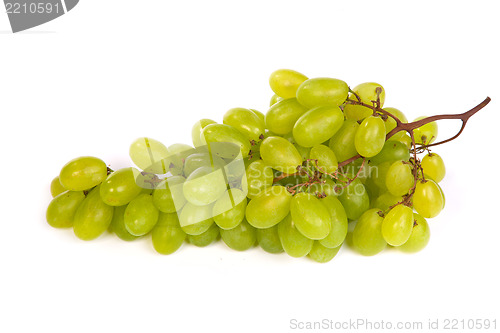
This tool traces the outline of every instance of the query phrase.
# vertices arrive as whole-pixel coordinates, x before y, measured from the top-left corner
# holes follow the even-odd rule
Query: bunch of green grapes
[[[270,85],[275,94],[265,115],[255,109],[233,108],[224,114],[222,124],[209,119],[201,119],[191,128],[193,145],[175,144],[168,147],[151,138],[139,138],[131,145],[129,153],[135,166],[113,171],[100,159],[93,157],[81,157],[68,162],[51,184],[53,199],[47,210],[47,222],[55,228],[73,228],[75,235],[82,240],[95,239],[108,230],[127,242],[151,234],[153,247],[159,253],[172,254],[186,242],[202,247],[221,239],[231,249],[242,251],[257,246],[270,253],[284,252],[293,257],[308,257],[318,262],[327,262],[333,259],[348,237],[353,248],[363,255],[374,255],[390,245],[406,252],[417,252],[428,244],[430,233],[426,218],[436,217],[444,207],[445,199],[439,183],[445,175],[445,166],[440,156],[426,148],[437,136],[436,122],[428,123],[408,133],[401,131],[389,136],[397,126],[397,120],[406,123],[407,119],[400,110],[384,106],[386,92],[380,84],[369,82],[360,84],[352,89],[342,80],[322,77],[310,79],[296,71],[282,69],[271,74]],[[417,152],[429,152],[421,161],[417,156]]]

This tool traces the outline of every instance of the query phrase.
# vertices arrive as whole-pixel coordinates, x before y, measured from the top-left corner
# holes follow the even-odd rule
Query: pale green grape
[[[297,89],[302,83],[308,79],[306,76],[296,71],[288,69],[280,69],[273,72],[270,77],[269,82],[271,89],[279,96],[285,98],[291,98],[296,96]]]
[[[257,241],[261,248],[265,251],[269,253],[274,253],[272,254],[280,253],[284,251],[279,237],[278,229],[278,225],[269,228],[261,229],[256,229],[257,235]]]
[[[416,185],[415,192],[413,196],[413,204],[415,209],[422,217],[427,218],[431,218],[436,216],[440,213],[444,206],[444,197],[440,188],[437,183],[432,180],[427,180],[426,182],[418,181]]]
[[[148,171],[160,174],[164,174],[168,172],[170,163],[163,161],[171,155],[167,147],[160,142],[151,138],[143,137],[135,140],[131,145],[129,151],[129,155],[133,162],[139,169],[144,170],[148,169]]]
[[[410,157],[409,149],[406,145],[398,141],[389,140],[385,142],[385,143],[381,151],[376,155],[370,158],[370,162],[375,165],[377,165],[386,162],[393,162],[399,160],[408,161]]]
[[[249,202],[246,209],[246,219],[251,225],[257,228],[268,228],[274,226],[286,217],[290,210],[290,203],[292,199],[292,196],[285,187],[277,185],[269,187],[262,191]]]
[[[261,112],[255,109],[248,109],[257,115],[260,120],[264,123],[264,128],[265,126],[265,115]],[[265,131],[264,129],[264,132],[262,133],[264,136]]]
[[[187,235],[187,238],[188,242],[198,247],[204,247],[209,245],[215,241],[219,236],[219,228],[214,222],[209,228],[209,229],[202,233],[198,235]]]
[[[410,237],[407,242],[399,247],[400,250],[410,253],[414,253],[419,251],[426,247],[429,241],[430,237],[430,230],[427,221],[423,217],[416,213],[414,213],[414,223]]]
[[[156,207],[162,212],[167,213],[173,213],[182,209],[186,202],[183,191],[183,186],[185,178],[181,176],[173,176],[165,179],[157,185],[153,193],[153,202]]]
[[[318,198],[308,193],[298,193],[292,198],[290,206],[290,211],[292,219],[294,222],[296,227],[302,234],[308,238],[315,240],[323,239],[330,233],[331,227],[331,218],[329,210],[324,206]]]
[[[125,222],[124,218],[125,212],[127,205],[115,207],[113,218],[110,225],[110,231],[115,233],[119,238],[125,241],[131,241],[139,238],[139,236],[135,236],[129,233],[125,226]]]
[[[348,85],[344,81],[332,78],[314,78],[304,81],[298,88],[296,95],[298,101],[303,105],[308,108],[320,106],[339,106],[344,103],[347,98],[349,89]]]
[[[176,161],[175,162],[175,169],[179,169],[182,170],[184,162],[183,162],[186,158],[192,154],[196,153],[197,151],[196,149],[189,145],[181,143],[178,143],[168,146],[168,150],[170,154],[170,155],[174,155],[172,159],[172,162]],[[179,172],[177,175],[180,174]],[[172,170],[172,168],[169,169]]]
[[[76,158],[68,162],[62,169],[59,176],[59,179],[63,188],[72,191],[80,191],[87,190],[99,184],[107,178],[107,167],[104,161],[97,158],[85,156],[87,157],[82,157]]]
[[[226,182],[223,174],[222,169],[214,170],[210,167],[200,167],[190,174],[190,175],[183,184],[183,193],[187,201],[195,205],[202,206],[215,202],[226,190]]]
[[[434,153],[429,153],[421,160],[421,165],[424,171],[424,174],[430,176],[435,182],[439,183],[444,177],[446,173],[445,165],[443,160],[438,154]]]
[[[235,128],[245,136],[249,140],[259,141],[261,136],[265,133],[265,124],[263,120],[254,112],[248,109],[242,108],[232,108],[226,112],[223,118],[223,123],[231,126]]]
[[[372,207],[373,208],[378,208],[383,211],[386,211],[391,206],[395,205],[402,200],[402,196],[395,196],[393,195],[389,192],[385,192],[377,197],[375,201],[373,202]]]
[[[338,198],[342,204],[345,210],[347,217],[352,220],[356,220],[368,209],[370,204],[368,195],[364,186],[359,179],[355,179],[350,185],[342,189],[340,194]]]
[[[308,254],[308,257],[317,262],[322,263],[326,263],[332,260],[337,254],[340,249],[340,244],[338,247],[332,248],[325,247],[320,241],[314,241],[312,248]]]
[[[284,98],[281,97],[276,94],[275,94],[271,97],[270,101],[269,106],[272,106],[277,103],[283,100]]]
[[[328,235],[324,239],[318,240],[324,247],[331,248],[336,248],[340,246],[344,241],[346,237],[348,229],[348,221],[346,213],[344,208],[339,200],[335,197],[330,195],[320,200],[322,204],[326,207],[330,214],[331,220],[331,229]]]
[[[240,152],[243,158],[247,157],[251,147],[249,140],[240,132],[232,126],[224,124],[211,124],[204,127],[201,135],[205,140],[209,147],[211,154],[214,154],[223,158],[236,158]]]
[[[138,195],[139,195],[143,189],[136,184],[136,176],[140,173],[137,169],[130,167],[118,170],[109,175],[103,182],[100,187],[100,191],[101,199],[107,204],[111,206],[122,206],[127,204]]]
[[[329,141],[329,146],[332,150],[339,161],[344,161],[358,154],[354,143],[356,133],[359,127],[359,125],[356,121],[352,120],[345,120],[342,126]]]
[[[108,229],[113,217],[114,207],[105,204],[100,197],[100,191],[99,187],[97,187],[89,193],[79,206],[74,216],[73,223],[73,229],[76,236],[83,240],[92,240],[98,237]]]
[[[278,225],[278,234],[283,248],[286,253],[291,256],[297,258],[305,256],[310,252],[313,246],[314,241],[304,236],[296,227],[294,223],[290,214],[288,214]]]
[[[323,177],[321,180],[323,183],[308,185],[305,192],[313,194],[317,196],[320,194],[323,196],[336,196],[338,195],[335,190],[335,189],[337,185],[330,177]],[[299,183],[303,183],[308,181],[307,177],[305,176],[302,181],[297,182]]]
[[[46,219],[49,225],[55,228],[68,228],[72,226],[75,214],[80,204],[84,201],[85,197],[84,193],[80,191],[66,191],[59,194],[53,198],[49,205],[47,209],[46,215]]]
[[[255,245],[256,241],[256,229],[249,224],[244,220],[234,228],[228,230],[220,229],[220,234],[222,239],[227,246],[234,250],[240,251],[244,251],[249,249]]]
[[[158,253],[167,255],[176,252],[180,248],[184,241],[186,237],[186,233],[181,229],[177,215],[174,213],[170,214],[164,213],[160,213],[159,217],[158,222],[155,226],[152,231],[152,242],[155,249]]]
[[[409,192],[409,190],[413,187],[414,183],[414,177],[411,166],[402,161],[397,161],[392,163],[387,172],[385,181],[388,191],[392,194],[396,196],[401,196]]]
[[[59,179],[59,175],[52,180],[50,187],[51,194],[53,198],[66,191],[68,190],[65,188],[64,188]]]
[[[380,84],[371,82],[367,82],[358,85],[352,89],[360,98],[362,102],[368,105],[373,106],[373,101],[377,101],[377,88],[381,88],[380,99],[380,106],[382,107],[384,103],[385,99],[385,90]],[[373,113],[373,110],[364,106],[358,105],[349,104],[347,103],[344,107],[344,111],[346,118],[358,121],[363,119],[369,116]],[[349,95],[349,100],[359,101],[354,94]]]
[[[210,119],[201,119],[194,124],[191,132],[193,144],[196,147],[200,147],[206,145],[205,137],[201,135],[204,128],[209,125],[212,124],[216,124],[216,122]]]
[[[338,106],[323,106],[321,107],[317,107],[310,110],[303,114],[296,122],[293,128],[293,137],[298,144],[304,147],[312,147],[328,140],[342,127],[344,120],[344,115]]]
[[[289,174],[296,172],[297,167],[302,163],[302,157],[292,143],[281,137],[268,137],[262,142],[261,149],[261,157],[266,164],[276,170]]]
[[[387,243],[393,246],[399,246],[405,243],[409,238],[411,234],[413,226],[413,211],[410,207],[402,205],[397,205],[389,211],[387,215],[384,218],[382,225],[382,234],[384,238]]]
[[[273,183],[274,176],[271,168],[265,164],[263,160],[256,160],[248,165],[246,172],[246,177],[248,189],[247,197],[253,198],[266,188],[271,186]]]
[[[429,144],[435,141],[437,137],[438,133],[438,126],[436,122],[431,122],[417,128],[414,130],[414,134],[415,142],[418,144]],[[415,119],[414,121],[418,121],[427,117],[423,116]]]
[[[213,207],[213,218],[216,224],[222,229],[231,229],[236,227],[244,218],[247,205],[247,201],[245,193],[238,189],[234,188],[226,191],[215,203]]]
[[[214,222],[212,214],[213,205],[197,206],[188,202],[183,208],[179,216],[180,225],[183,231],[189,235],[199,235],[207,231]]]
[[[374,165],[370,167],[370,177],[378,188],[383,192],[387,191],[386,180],[387,172],[394,162],[390,161],[388,162],[384,162],[378,165]]]
[[[125,227],[130,234],[137,236],[141,236],[146,234],[151,231],[158,221],[159,211],[153,203],[153,197],[148,194],[140,194],[129,203],[125,211],[124,218]]]
[[[382,224],[384,219],[379,214],[380,210],[375,208],[366,211],[358,220],[352,234],[352,243],[354,248],[360,253],[366,256],[371,256],[380,252],[386,248],[387,244],[382,235]]]
[[[332,173],[336,171],[338,167],[338,162],[336,157],[334,153],[331,149],[324,145],[317,145],[312,147],[309,155],[310,159],[317,160],[318,166],[323,172]]]
[[[367,157],[371,157],[377,155],[382,149],[384,145],[385,141],[385,126],[383,120],[379,117],[373,116],[369,116],[364,119],[356,132],[354,141],[357,152],[362,156]]]
[[[219,169],[224,167],[225,163],[223,159],[216,155],[212,155],[206,151],[201,153],[196,153],[189,156],[185,159],[184,168],[183,172],[184,172],[185,177],[189,177],[192,172],[201,167],[210,167],[215,170],[215,169]]]
[[[291,132],[296,122],[308,109],[299,103],[296,98],[290,98],[288,99],[282,100],[275,104],[271,106],[271,107],[266,114],[265,119],[265,124],[267,129],[272,132],[279,135],[283,135]]]
[[[407,123],[408,121],[406,117],[403,112],[402,112],[398,109],[390,107],[384,108],[384,110],[395,116],[403,123]],[[392,117],[388,116],[386,120],[384,121],[386,130],[386,134],[387,134],[394,129],[397,125],[396,121]],[[400,131],[391,136],[391,139],[396,140],[398,140],[402,138],[406,133],[406,131]]]

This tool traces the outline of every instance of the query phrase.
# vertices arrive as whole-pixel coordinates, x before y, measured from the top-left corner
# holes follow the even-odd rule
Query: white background
[[[423,321],[425,328],[429,319],[483,319],[495,319],[500,327],[499,281],[498,148],[500,86],[498,1],[170,1],[82,0],[71,12],[56,20],[23,33],[11,34],[6,14],[0,13],[0,141],[1,147],[0,332],[198,332],[290,332],[290,319],[302,321],[367,319],[373,321]],[[256,248],[240,254],[220,243],[203,249],[187,246],[170,256],[156,255],[148,238],[131,244],[107,235],[89,243],[78,240],[70,230],[54,230],[45,223],[45,209],[50,201],[49,184],[65,162],[80,155],[98,155],[115,169],[129,165],[128,146],[136,137],[149,136],[168,144],[190,141],[191,125],[201,117],[221,121],[223,113],[231,107],[251,107],[265,112],[272,93],[267,84],[269,74],[277,68],[293,68],[311,77],[328,76],[343,79],[352,86],[369,80],[383,84],[387,92],[386,105],[402,109],[410,120],[420,115],[465,112],[489,95],[494,101],[471,120],[461,138],[435,149],[445,160],[448,174],[441,184],[447,196],[445,211],[430,221],[431,242],[423,252],[410,256],[391,249],[374,257],[362,257],[345,247],[328,265],[266,253]],[[450,128],[441,124],[441,134]]]

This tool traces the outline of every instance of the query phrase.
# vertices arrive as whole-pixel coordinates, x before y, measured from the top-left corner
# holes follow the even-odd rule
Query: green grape
[[[377,199],[373,202],[372,207],[373,208],[377,208],[383,211],[390,209],[388,208],[395,205],[402,200],[402,196],[395,196],[393,195],[389,192],[385,192],[377,197]]]
[[[80,191],[76,192],[72,191],[65,191],[53,198],[49,205],[47,209],[46,215],[46,219],[49,225],[55,228],[68,228],[72,226],[75,214],[80,204],[84,201],[85,197],[84,193]]]
[[[359,125],[356,121],[352,120],[345,120],[342,126],[329,141],[329,146],[332,150],[339,161],[344,161],[358,154],[354,143],[355,135],[359,127]]]
[[[332,78],[314,78],[304,81],[298,88],[296,95],[298,101],[303,105],[308,108],[320,106],[339,106],[344,103],[347,98],[349,89],[348,85],[344,81]]]
[[[298,193],[292,198],[290,206],[290,212],[296,227],[302,234],[308,238],[315,240],[323,239],[330,233],[331,227],[331,218],[329,210],[324,206],[318,198],[308,193]]]
[[[192,172],[201,167],[210,167],[214,170],[219,169],[224,167],[225,163],[223,159],[218,156],[209,154],[207,151],[202,153],[196,153],[189,156],[185,159],[184,168],[183,172],[186,177],[190,176]]]
[[[244,220],[234,228],[228,230],[220,229],[220,234],[222,239],[227,246],[234,250],[239,251],[244,251],[249,249],[255,245],[256,241],[256,229],[249,224]]]
[[[357,222],[352,234],[352,243],[354,248],[363,255],[370,256],[377,254],[386,248],[387,244],[382,235],[382,224],[384,219],[379,214],[380,210],[376,208],[368,210],[361,216]]]
[[[216,122],[210,119],[201,119],[193,125],[192,132],[191,132],[193,144],[196,147],[200,147],[206,145],[205,137],[201,135],[204,128],[209,125],[212,124],[216,124]]]
[[[298,102],[296,98],[290,98],[288,99],[284,99],[273,105],[271,107],[266,114],[265,119],[265,123],[266,127],[272,132],[279,135],[283,135],[291,132],[296,122],[307,110],[307,109]]]
[[[354,141],[357,152],[362,156],[367,157],[371,157],[377,155],[382,149],[384,145],[385,141],[385,126],[383,120],[379,117],[373,116],[369,116],[364,119],[356,132]]]
[[[143,137],[135,140],[131,145],[129,151],[129,155],[133,162],[139,169],[144,170],[148,169],[151,172],[161,174],[168,172],[168,164],[162,161],[171,155],[167,147],[160,142],[151,138]],[[153,164],[156,167],[152,168]]]
[[[294,146],[297,150],[301,156],[303,161],[309,159],[310,153],[311,148],[309,147],[303,147],[297,144],[298,143],[293,143]]]
[[[284,251],[279,236],[278,229],[278,225],[269,228],[261,229],[256,229],[257,242],[264,251],[275,254],[277,253],[281,253]]]
[[[337,254],[340,249],[340,244],[338,247],[332,248],[325,247],[320,241],[314,241],[312,248],[307,256],[318,263],[326,263],[332,260]]]
[[[276,94],[275,94],[271,97],[269,106],[272,106],[277,103],[285,99],[281,97]]]
[[[311,250],[313,246],[314,241],[304,236],[296,227],[292,219],[291,214],[288,214],[278,225],[278,234],[283,248],[286,253],[292,257],[297,258],[306,256]]]
[[[405,252],[410,253],[414,253],[419,251],[425,248],[429,241],[430,237],[430,230],[427,221],[423,217],[416,213],[414,213],[414,222],[411,234],[407,242],[400,246],[399,249]]]
[[[306,187],[305,188],[305,192],[313,194],[319,197],[318,194],[323,197],[328,196],[337,196],[335,189],[337,185],[330,177],[322,177],[321,182],[322,183],[317,184],[313,184]],[[298,181],[297,184],[302,184],[308,181],[308,180],[307,176],[303,176],[302,181]],[[304,188],[301,190],[304,191]]]
[[[157,185],[153,193],[153,202],[156,207],[162,212],[167,213],[173,213],[182,209],[186,202],[183,191],[183,185],[185,181],[185,178],[181,176],[173,176],[165,179]]]
[[[264,123],[264,128],[265,126],[265,115],[261,112],[255,109],[248,109],[257,115],[260,120]],[[265,132],[265,129],[264,132],[262,134],[266,133]]]
[[[322,204],[326,207],[330,214],[331,220],[331,229],[328,235],[323,239],[319,240],[322,246],[329,248],[336,248],[340,246],[344,241],[347,234],[348,228],[348,222],[346,213],[344,208],[341,203],[336,197],[332,196],[328,196],[320,200]]]
[[[380,84],[371,82],[367,82],[358,85],[352,89],[360,98],[362,102],[368,105],[373,106],[373,101],[377,101],[377,88],[381,88],[380,99],[380,107],[382,107],[384,103],[385,99],[385,90]],[[344,112],[347,119],[351,119],[357,121],[362,120],[369,116],[373,113],[373,109],[360,105],[349,104],[347,103],[344,107]],[[353,94],[349,95],[350,100],[358,101],[357,97]]]
[[[446,171],[444,162],[438,154],[434,153],[429,153],[421,160],[421,165],[424,171],[424,174],[430,176],[434,181],[438,183],[444,178]]]
[[[290,203],[292,199],[292,196],[285,187],[277,185],[278,186],[272,186],[262,191],[249,202],[246,209],[246,219],[253,227],[260,228],[268,228],[273,226],[280,222],[290,211]]]
[[[438,133],[438,126],[436,122],[431,122],[415,129],[413,130],[414,134],[415,142],[418,144],[430,144],[436,140]],[[418,121],[427,117],[423,116],[415,119],[414,121]]]
[[[298,144],[304,147],[312,147],[328,140],[342,127],[344,120],[344,115],[338,106],[323,106],[321,107],[317,107],[310,110],[303,114],[296,122],[293,128],[293,137]]]
[[[251,147],[249,140],[245,136],[232,126],[224,124],[210,124],[204,128],[201,135],[208,144],[211,154],[214,154],[223,158],[234,158],[238,156],[240,152],[243,158],[247,157]]]
[[[399,110],[395,108],[389,107],[383,109],[395,116],[403,123],[407,123],[408,121],[405,115]],[[392,117],[388,116],[386,120],[384,121],[386,130],[386,134],[387,134],[394,129],[397,125],[396,121]],[[406,133],[406,131],[400,131],[391,136],[391,139],[396,140],[401,139]]]
[[[306,76],[296,71],[288,69],[280,69],[273,72],[270,77],[269,82],[271,89],[279,96],[283,98],[291,98],[296,96],[297,90],[302,83],[308,79]]]
[[[249,141],[259,141],[261,136],[265,133],[265,124],[263,120],[254,112],[248,109],[242,108],[232,108],[226,112],[223,118],[223,124],[229,125],[233,127],[243,134]]]
[[[359,179],[355,179],[350,185],[342,189],[338,197],[344,208],[347,216],[349,219],[354,220],[358,219],[369,207],[370,204],[368,195],[364,186]]]
[[[107,178],[107,165],[101,160],[94,157],[79,157],[68,162],[62,169],[59,176],[59,179],[63,188],[72,191],[81,191],[90,189],[98,185]]]
[[[222,169],[214,170],[210,167],[200,167],[190,174],[190,175],[183,184],[183,193],[188,202],[199,206],[203,206],[214,202],[226,191],[226,183]]]
[[[60,182],[59,177],[59,175],[52,180],[50,187],[51,194],[53,198],[66,191],[68,190],[64,188]]]
[[[73,229],[76,236],[83,240],[92,240],[98,237],[107,230],[112,220],[114,211],[114,207],[105,204],[100,197],[100,191],[99,187],[94,188],[81,203],[76,211],[73,221]]]
[[[402,205],[397,205],[388,212],[383,221],[381,230],[384,238],[387,243],[393,246],[399,246],[405,243],[409,238],[411,234],[413,226],[413,211],[410,207]]]
[[[412,147],[412,141],[410,136],[406,133],[399,139],[396,140],[402,143],[409,149]],[[391,138],[390,138],[391,140],[393,139]]]
[[[370,199],[370,204],[371,202],[370,208],[374,208],[377,207],[374,203],[373,201],[379,196],[383,193],[387,191],[385,188],[385,190],[381,190],[375,183],[374,178],[370,176],[365,182],[364,185]],[[375,166],[369,166],[369,169],[373,168]]]
[[[334,153],[331,149],[324,145],[317,145],[312,147],[309,155],[310,159],[317,160],[318,166],[323,172],[332,173],[336,171],[338,167],[338,162],[336,157]]]
[[[414,185],[414,177],[411,166],[402,161],[397,161],[392,163],[387,172],[385,181],[388,191],[392,194],[396,196],[401,196],[409,192],[409,191]]]
[[[188,242],[198,247],[204,247],[209,245],[215,241],[219,236],[219,227],[215,224],[213,223],[209,228],[209,229],[202,233],[198,235],[187,235],[187,238]]]
[[[110,231],[114,233],[121,239],[125,241],[132,241],[140,237],[139,236],[135,236],[129,233],[125,226],[125,220],[124,218],[127,205],[115,207],[113,218],[110,225]]]
[[[417,182],[414,193],[413,198],[413,204],[415,209],[422,217],[427,218],[431,218],[436,216],[440,213],[443,208],[444,204],[444,198],[441,190],[437,183],[432,180],[428,180],[424,182],[422,181]]]
[[[283,138],[279,137],[268,137],[262,142],[261,149],[261,157],[266,164],[267,165],[276,170],[289,174],[296,172],[297,168],[302,162],[302,157],[294,146],[290,142]]]
[[[375,165],[377,165],[386,162],[391,162],[399,160],[408,161],[410,157],[409,149],[406,146],[406,145],[398,141],[389,140],[385,142],[385,143],[381,151],[376,155],[370,158],[370,162]]]
[[[189,145],[180,143],[169,145],[168,148],[170,155],[176,155],[179,159],[180,164],[184,164],[183,163],[182,161],[192,154],[196,153],[197,150]],[[181,165],[177,166],[182,168],[183,165]]]
[[[213,207],[213,218],[215,223],[222,229],[231,229],[236,227],[244,218],[247,205],[247,201],[245,193],[238,189],[234,188],[226,191],[215,203]]]
[[[212,214],[213,205],[197,206],[188,202],[183,208],[179,216],[180,225],[182,229],[186,234],[191,235],[199,235],[207,231],[214,222]]]
[[[100,187],[100,195],[102,200],[107,204],[111,206],[120,206],[128,204],[134,198],[141,193],[142,189],[136,183],[136,176],[140,173],[137,169],[130,167],[118,170],[109,175],[103,182]]]
[[[384,162],[378,165],[373,165],[370,169],[370,178],[373,179],[374,184],[383,192],[387,191],[386,180],[387,173],[389,169],[394,162],[390,161],[388,162]]]
[[[137,236],[141,236],[146,234],[151,231],[158,221],[159,215],[159,211],[153,203],[153,197],[148,194],[140,194],[129,203],[125,211],[124,218],[124,223],[127,230],[130,234]]]
[[[158,222],[155,226],[152,231],[152,242],[155,249],[158,253],[167,255],[176,252],[180,248],[184,241],[186,237],[186,233],[180,228],[179,221],[176,213],[170,213],[172,214],[164,213],[160,213],[158,220]]]

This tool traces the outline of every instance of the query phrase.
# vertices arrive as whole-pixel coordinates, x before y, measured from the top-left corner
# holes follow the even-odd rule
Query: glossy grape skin
[[[125,241],[132,241],[140,237],[139,236],[135,236],[129,233],[125,226],[124,216],[127,205],[121,206],[115,207],[113,218],[110,225],[110,231],[114,233],[121,239]]]
[[[403,112],[402,112],[398,109],[390,107],[387,107],[383,109],[395,116],[403,123],[407,123],[408,121],[406,117]],[[384,120],[386,130],[386,134],[387,134],[397,126],[395,119],[388,115],[386,120]],[[406,131],[400,131],[391,136],[391,139],[396,140],[398,140],[402,138],[406,133]]]
[[[430,176],[435,182],[439,183],[444,177],[446,173],[446,170],[444,162],[438,154],[434,153],[430,153],[423,157],[421,164],[424,171],[424,174]]]
[[[261,229],[256,229],[257,235],[257,241],[261,248],[266,252],[274,254],[278,253],[282,253],[284,250],[279,237],[278,229],[278,225],[269,228]]]
[[[330,214],[331,220],[331,229],[328,235],[323,239],[319,240],[322,246],[329,248],[335,248],[340,246],[344,241],[346,237],[348,229],[348,221],[346,213],[344,208],[339,200],[335,197],[330,195],[325,198],[319,200],[326,207]]]
[[[292,143],[281,137],[268,137],[261,143],[261,157],[266,164],[267,165],[276,170],[289,174],[296,172],[297,167],[302,163],[302,157]]]
[[[428,179],[426,182],[418,181],[416,185],[415,192],[413,196],[413,204],[415,209],[422,217],[427,218],[431,218],[436,216],[440,213],[444,206],[444,198],[442,192],[437,183],[432,180]]]
[[[321,106],[340,106],[347,99],[349,88],[345,82],[334,78],[313,78],[305,81],[298,88],[296,95],[297,100],[303,105],[308,108],[311,108]]]
[[[187,235],[187,241],[192,244],[198,247],[204,247],[209,245],[215,241],[216,241],[219,236],[220,232],[218,231],[220,230],[218,226],[217,225],[213,223],[209,228],[209,229],[202,233],[198,235]]]
[[[270,101],[269,106],[272,106],[277,103],[285,99],[281,97],[276,94],[275,94],[271,97]]]
[[[298,258],[306,256],[311,250],[313,246],[314,241],[304,236],[296,227],[294,223],[290,214],[288,214],[278,225],[278,234],[283,248],[286,253],[292,257]]]
[[[103,182],[100,187],[100,191],[101,199],[107,204],[111,206],[122,206],[127,204],[134,198],[141,193],[142,189],[136,183],[136,175],[140,174],[137,169],[130,167],[118,170],[109,175]]]
[[[377,92],[376,90],[379,86],[382,90],[380,94],[380,106],[382,107],[385,101],[385,90],[380,84],[372,82],[367,82],[358,85],[352,89],[360,98],[362,102],[368,105],[373,106],[373,101],[377,101]],[[344,112],[347,119],[351,119],[357,121],[361,120],[369,116],[373,113],[373,110],[364,106],[360,105],[346,104],[344,108]],[[353,94],[349,94],[349,99],[354,101],[358,101],[357,97]]]
[[[413,225],[412,231],[410,236],[408,240],[402,245],[398,248],[404,252],[411,253],[419,252],[420,251],[427,246],[430,238],[430,229],[427,222],[423,217],[416,213],[414,214],[415,225]]]
[[[249,224],[244,219],[239,225],[232,229],[226,230],[220,228],[220,234],[222,239],[227,246],[234,250],[239,251],[243,251],[247,250],[251,248],[255,245],[256,241],[256,229]]]
[[[337,246],[339,247],[331,248],[326,247],[319,241],[314,241],[312,248],[308,254],[308,257],[315,261],[319,263],[326,263],[330,261],[336,256],[339,251],[341,247],[341,245]]]
[[[393,162],[399,160],[408,161],[410,157],[409,149],[406,146],[406,145],[398,141],[389,140],[385,142],[385,143],[381,151],[376,155],[370,158],[370,162],[375,165],[377,165],[386,162]]]
[[[60,183],[59,176],[56,176],[52,181],[50,187],[50,191],[53,198],[66,191],[67,191],[67,189],[63,187],[64,186]]]
[[[162,212],[167,213],[173,213],[182,209],[186,202],[183,192],[183,185],[185,181],[185,178],[181,176],[173,176],[165,179],[158,184],[153,193],[153,202],[156,207]]]
[[[214,170],[210,167],[200,167],[190,174],[190,175],[183,184],[183,190],[184,196],[188,202],[199,206],[203,206],[214,202],[223,195],[226,189],[226,182],[221,169]]]
[[[437,137],[438,133],[438,126],[436,122],[431,122],[415,129],[414,130],[414,134],[415,142],[418,144],[429,144],[435,141]],[[418,121],[427,117],[423,116],[415,119],[414,121]]]
[[[86,156],[73,159],[64,165],[59,175],[59,180],[64,188],[71,191],[81,191],[90,189],[99,184],[107,178],[107,167],[104,161],[94,157]]]
[[[232,108],[225,113],[223,119],[223,124],[229,125],[237,129],[241,133],[249,140],[259,141],[261,136],[265,133],[265,124],[257,114],[252,111],[248,109],[242,108]]]
[[[222,229],[231,229],[236,227],[244,218],[247,205],[247,200],[244,192],[238,189],[234,188],[233,189],[227,190],[222,197],[219,198],[215,203],[213,207],[213,218],[215,223]]]
[[[336,157],[333,151],[328,147],[324,145],[317,145],[312,147],[309,155],[310,159],[317,160],[318,166],[323,172],[332,173],[336,171],[338,167],[338,162]]]
[[[388,212],[383,221],[382,226],[382,234],[384,238],[387,243],[393,246],[399,246],[405,243],[409,238],[411,234],[413,226],[413,211],[410,207],[403,205],[397,205]]]
[[[269,82],[271,88],[275,94],[283,98],[292,98],[296,96],[297,89],[302,83],[308,79],[306,76],[296,71],[288,69],[280,69],[275,71],[270,75]]]
[[[158,221],[159,215],[159,211],[153,203],[153,197],[148,194],[140,194],[129,203],[125,211],[124,218],[125,227],[130,234],[137,236],[141,236],[146,234],[151,231]]]
[[[257,228],[268,228],[274,226],[286,217],[290,210],[290,203],[292,199],[292,196],[284,186],[275,185],[264,190],[251,200],[248,204],[246,210],[246,218],[249,224]]]
[[[293,137],[298,144],[304,147],[312,147],[328,140],[342,127],[344,120],[344,115],[338,106],[323,106],[321,107],[317,107],[310,110],[303,114],[296,122],[293,128]]]
[[[382,149],[385,143],[385,126],[383,121],[380,117],[372,116],[367,116],[362,122],[356,132],[354,141],[357,152],[362,156],[367,157],[371,157],[377,155]]]
[[[158,222],[155,226],[152,231],[152,242],[153,246],[157,252],[161,254],[168,255],[173,253],[177,251],[182,245],[186,237],[186,234],[180,227],[178,219],[177,214],[174,213],[170,214],[164,213],[160,213],[159,217]]]
[[[375,208],[366,211],[358,220],[352,234],[352,244],[357,251],[363,255],[370,256],[377,254],[386,248],[387,244],[382,235],[382,223],[384,219],[379,214],[379,209]]]
[[[305,236],[310,239],[317,240],[327,237],[331,229],[331,218],[329,210],[322,204],[320,200],[313,195],[308,193],[298,193],[292,198],[290,206],[290,211],[292,219],[294,222],[297,229]]]
[[[369,207],[369,199],[368,195],[364,186],[359,179],[355,179],[350,185],[343,189],[341,193],[338,197],[344,208],[347,216],[349,219],[354,220],[358,219]]]
[[[271,167],[267,166],[263,160],[257,160],[251,163],[250,163],[246,170],[246,176],[248,187],[248,191],[247,195],[249,198],[253,198],[266,188],[271,186],[273,182],[274,176],[273,172]]]
[[[372,205],[372,208],[378,208],[383,211],[385,211],[390,208],[389,207],[394,205],[401,201],[403,197],[399,196],[395,196],[393,195],[389,192],[384,192],[376,198]]]
[[[409,190],[413,187],[414,183],[414,176],[412,172],[411,166],[402,161],[397,161],[392,163],[388,170],[385,178],[386,186],[389,192],[393,195],[397,196],[401,196],[409,192]]]
[[[358,154],[357,153],[354,141],[355,139],[355,135],[359,127],[359,125],[356,121],[352,120],[345,120],[342,126],[329,141],[329,146],[332,150],[339,161],[344,161]]]
[[[183,208],[179,216],[179,220],[181,228],[186,234],[191,235],[199,235],[203,233],[209,229],[214,222],[212,214],[213,205],[197,206],[190,203],[187,203]]]
[[[263,124],[265,128],[265,119],[265,115],[261,112],[255,109],[248,109],[251,111],[256,115],[257,115],[257,116]],[[263,136],[265,133],[265,129],[264,130],[262,134]]]
[[[223,158],[236,158],[240,151],[243,158],[247,157],[251,147],[249,140],[240,132],[235,128],[229,125],[223,124],[211,124],[202,129],[201,136],[207,143],[212,154],[215,154]]]
[[[46,219],[49,225],[55,228],[68,228],[72,226],[75,214],[80,204],[84,201],[85,197],[84,193],[80,191],[65,191],[53,198],[48,207],[46,213]]]
[[[210,119],[202,119],[198,121],[193,125],[191,134],[192,138],[193,145],[196,147],[200,147],[206,145],[206,143],[205,139],[201,134],[204,128],[209,125],[212,124],[216,124],[216,122]]]
[[[112,220],[114,211],[114,207],[107,205],[101,200],[99,187],[97,187],[89,193],[79,206],[75,214],[73,222],[73,229],[76,236],[83,240],[92,240],[98,237],[107,230]]]
[[[272,132],[279,135],[284,135],[291,132],[296,122],[308,109],[300,104],[295,98],[290,98],[281,101],[271,106],[265,116],[265,125],[267,129]]]
[[[135,140],[131,145],[129,151],[129,155],[133,162],[139,169],[144,170],[148,169],[148,171],[161,174],[168,172],[168,166],[161,162],[171,155],[167,147],[160,142],[154,139],[145,137],[142,137]]]

